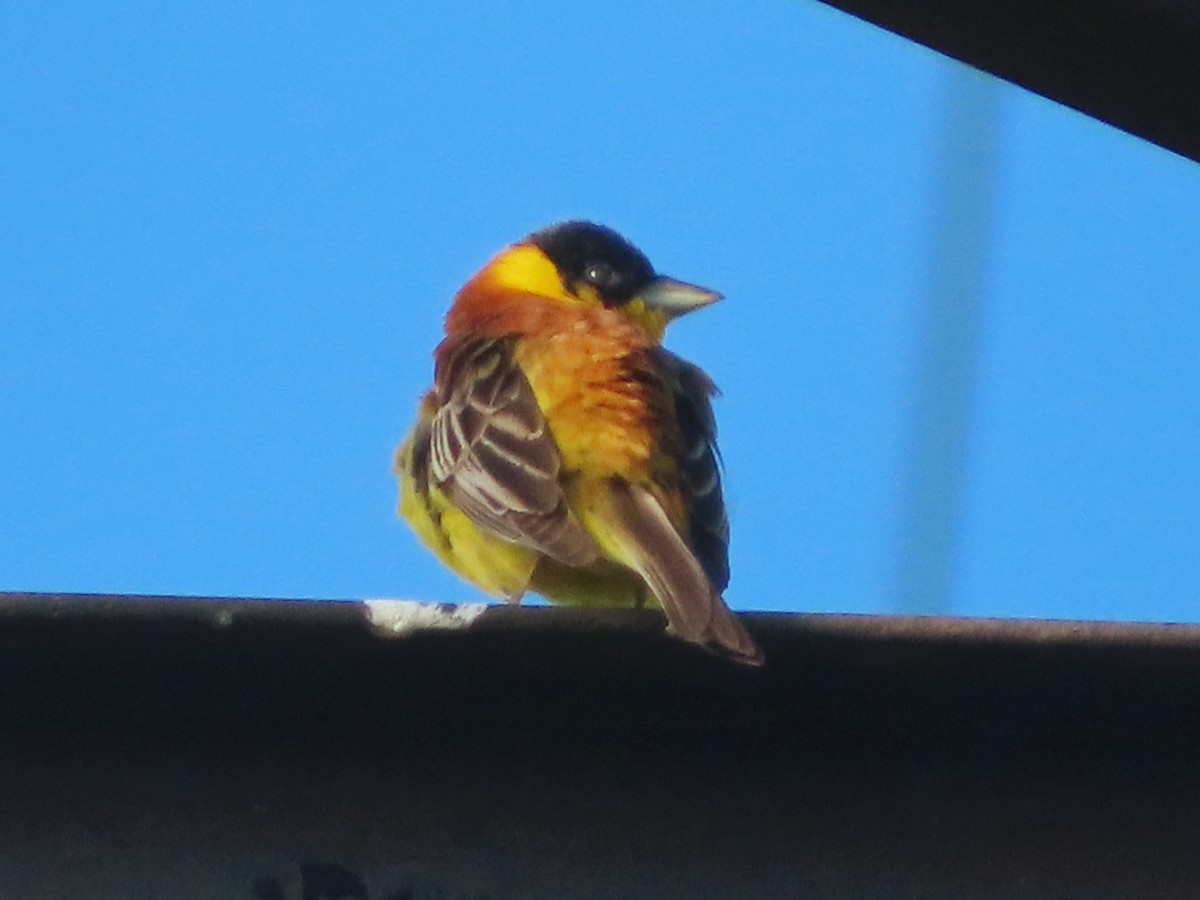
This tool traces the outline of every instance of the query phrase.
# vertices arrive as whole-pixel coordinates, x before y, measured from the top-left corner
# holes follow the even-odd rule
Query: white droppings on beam
[[[453,604],[394,599],[368,599],[363,601],[371,627],[384,636],[403,637],[425,630],[463,629],[468,627],[488,608],[487,604],[477,603]]]

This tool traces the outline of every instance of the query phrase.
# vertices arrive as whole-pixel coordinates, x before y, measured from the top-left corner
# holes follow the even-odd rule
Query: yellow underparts
[[[400,481],[399,511],[421,540],[451,570],[486,593],[503,600],[516,601],[529,589],[556,603],[571,605],[625,607],[657,604],[639,575],[612,559],[602,559],[587,568],[570,568],[523,546],[501,539],[477,527],[434,486],[427,493],[418,489],[408,469],[408,444],[398,450],[395,469]],[[580,519],[610,556],[623,556],[607,535],[602,519],[587,510],[601,484],[590,479],[576,484],[569,498]]]
[[[491,596],[510,601],[518,600],[529,589],[556,603],[571,605],[625,607],[657,604],[637,574],[613,561],[602,559],[587,568],[572,568],[545,557],[528,548],[496,537],[480,529],[449,502],[440,490],[432,488],[426,496],[416,490],[411,478],[401,471],[400,512],[421,540],[451,570]]]
[[[427,493],[421,492],[398,459],[397,473],[400,477],[400,497],[399,512],[408,522],[423,543],[433,551],[443,563],[465,579],[491,595],[506,599],[518,599],[529,585],[538,555],[532,550],[501,539],[481,530],[449,501],[443,492],[432,486]]]

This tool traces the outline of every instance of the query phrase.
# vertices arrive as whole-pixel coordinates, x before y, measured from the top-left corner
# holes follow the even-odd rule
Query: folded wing
[[[729,610],[699,561],[670,521],[663,507],[649,490],[614,479],[609,483],[607,520],[626,563],[639,572],[662,605],[671,631],[683,639],[700,644],[745,664],[760,665],[764,659],[761,651],[735,615]]]
[[[730,575],[728,552],[730,531],[721,483],[720,458],[716,442],[716,423],[710,399],[718,391],[710,378],[698,367],[662,348],[658,350],[661,368],[667,375],[667,382],[671,390],[681,438],[681,455],[679,461],[680,485],[684,495],[688,517],[688,542],[716,591],[721,592],[727,587]]]
[[[474,337],[446,340],[437,350],[434,392],[436,408],[429,432],[429,476],[474,523],[502,538],[527,546],[570,566],[586,566],[599,558],[599,547],[568,508],[559,480],[561,462],[558,449],[526,378],[513,358],[511,341]]]

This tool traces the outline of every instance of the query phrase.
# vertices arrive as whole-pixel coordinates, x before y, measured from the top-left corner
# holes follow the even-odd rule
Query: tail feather
[[[763,653],[711,584],[701,565],[671,522],[659,501],[644,489],[614,479],[609,496],[615,538],[628,558],[628,563],[644,578],[663,608],[671,632],[686,640],[705,646],[744,664],[762,665]]]

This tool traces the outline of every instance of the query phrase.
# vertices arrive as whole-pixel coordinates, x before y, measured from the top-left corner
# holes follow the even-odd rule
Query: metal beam
[[[435,608],[356,603],[0,594],[0,896],[331,898],[751,897],[1103,898],[1200,897],[1200,627],[850,616],[750,615],[745,620],[768,654],[762,671],[739,668],[664,636],[654,612]]]
[[[1194,0],[1063,0],[1047,3],[1036,0],[992,0],[982,3],[954,0],[824,0],[835,7],[1130,132],[1200,162],[1200,4]]]

